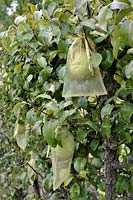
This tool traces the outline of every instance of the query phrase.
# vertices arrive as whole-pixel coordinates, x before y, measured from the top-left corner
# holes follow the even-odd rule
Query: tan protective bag
[[[69,132],[63,135],[62,134],[61,140],[62,146],[61,148],[58,144],[55,148],[51,148],[52,160],[53,178],[53,190],[55,190],[69,177],[70,173],[70,169],[72,161],[75,145],[74,139],[71,133]]]
[[[102,79],[100,71],[99,66],[102,60],[102,58],[101,54],[97,53],[95,50],[95,46],[93,42],[90,38],[81,37],[77,37],[70,47],[68,52],[67,61],[66,73],[65,74],[63,92],[62,96],[64,97],[85,96],[96,96],[103,95],[107,94],[107,92]]]

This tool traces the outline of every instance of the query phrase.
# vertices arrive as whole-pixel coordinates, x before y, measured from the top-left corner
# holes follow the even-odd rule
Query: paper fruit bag
[[[101,54],[97,53],[95,50],[95,46],[92,40],[88,38],[82,37],[77,37],[70,47],[68,52],[67,61],[67,67],[64,82],[63,92],[62,96],[64,97],[85,96],[96,96],[103,95],[107,94],[107,92],[102,79],[100,71],[99,66],[102,60],[102,58]]]
[[[68,178],[70,174],[70,169],[73,156],[75,144],[74,141],[73,136],[69,132],[64,135],[62,135],[61,140],[62,146],[61,148],[58,144],[55,148],[51,148],[52,160],[53,178],[53,189],[56,190],[64,181],[64,180]]]

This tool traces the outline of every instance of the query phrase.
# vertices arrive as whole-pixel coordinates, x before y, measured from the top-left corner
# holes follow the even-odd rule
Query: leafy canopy
[[[132,97],[133,89],[133,51],[132,47],[133,43],[132,33],[133,27],[133,18],[132,1],[128,0],[120,1],[94,1],[78,0],[53,1],[46,0],[44,5],[40,8],[32,4],[29,4],[29,12],[22,14],[15,19],[14,23],[10,24],[7,31],[0,33],[1,44],[0,53],[0,62],[1,66],[0,73],[0,97],[1,113],[0,117],[1,133],[1,165],[2,169],[1,178],[1,194],[3,199],[16,199],[19,192],[24,199],[38,199],[37,195],[30,191],[30,187],[38,176],[42,199],[48,199],[52,200],[63,199],[72,199],[91,200],[95,197],[89,194],[88,188],[92,188],[98,192],[99,199],[105,199],[105,185],[103,168],[104,162],[104,153],[105,149],[104,142],[105,138],[109,139],[112,135],[116,135],[116,141],[120,144],[117,150],[117,154],[119,162],[127,162],[132,159],[133,148],[132,137],[133,124],[131,122],[133,111]],[[74,39],[79,35],[86,35],[92,39],[96,45],[96,49],[102,57],[102,61],[100,67],[108,93],[106,97],[84,97],[65,99],[62,96],[62,91],[66,66],[66,61],[68,49]],[[55,148],[57,144],[61,145],[60,134],[65,134],[68,129],[73,134],[76,145],[70,176],[59,189],[53,192],[52,187],[52,171],[51,158],[49,152],[49,145]],[[117,170],[118,174],[116,186],[116,192],[120,195],[128,194],[133,192],[133,177],[131,174],[131,168],[126,166],[124,170]]]

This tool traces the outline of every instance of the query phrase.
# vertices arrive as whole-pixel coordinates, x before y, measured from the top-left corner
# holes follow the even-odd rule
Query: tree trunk
[[[118,171],[114,170],[115,163],[116,163],[118,158],[117,153],[117,149],[115,145],[112,144],[116,144],[115,141],[115,136],[111,136],[110,139],[106,139],[105,142],[105,162],[104,167],[105,183],[105,194],[106,200],[116,200],[116,195],[115,188],[117,176],[117,172]],[[114,145],[114,149],[113,147]]]

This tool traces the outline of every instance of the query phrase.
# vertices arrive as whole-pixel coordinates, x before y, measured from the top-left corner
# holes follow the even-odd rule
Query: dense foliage
[[[132,34],[133,30],[133,5],[132,0],[109,1],[96,0],[92,1],[80,0],[47,0],[39,10],[34,4],[29,4],[29,13],[16,17],[14,23],[10,25],[7,31],[0,33],[1,44],[0,51],[0,119],[0,143],[1,141],[0,161],[1,171],[0,180],[1,187],[0,196],[2,200],[6,199],[10,200],[17,199],[42,199],[57,200],[61,199],[82,200],[109,199],[107,200],[122,199],[131,199],[133,191],[133,176],[132,172],[133,156],[133,126],[132,122],[133,106],[133,38]],[[108,95],[97,97],[87,97],[63,98],[62,93],[68,48],[78,35],[84,35],[91,38],[96,45],[96,49],[102,56],[102,61],[100,67],[104,83],[108,92]],[[52,171],[50,146],[54,147],[58,144],[60,145],[60,135],[68,131],[73,134],[76,145],[71,168],[71,175],[58,190],[53,191],[52,184]]]

